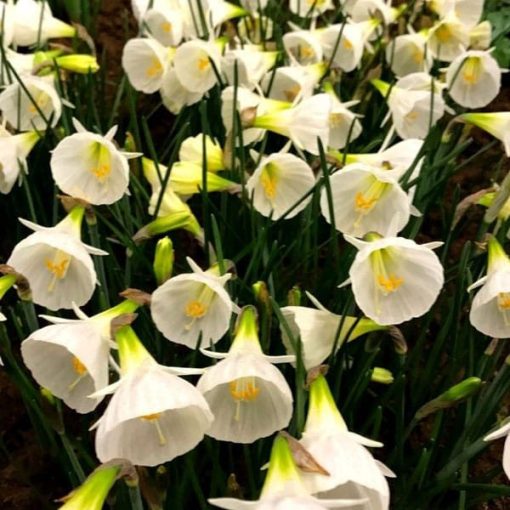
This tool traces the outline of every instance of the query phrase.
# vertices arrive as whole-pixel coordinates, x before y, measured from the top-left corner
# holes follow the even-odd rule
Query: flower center
[[[153,78],[160,75],[163,71],[163,67],[160,61],[157,57],[152,57],[150,64],[150,65],[146,70],[146,76],[149,78]]]
[[[343,38],[342,44],[343,48],[347,50],[351,50],[353,49],[353,45],[350,40],[346,39],[348,38]]]
[[[87,370],[84,364],[74,355],[71,360],[72,368],[76,372],[77,376],[75,380],[69,385],[68,389],[70,392],[74,390],[77,385],[87,374]]]
[[[329,121],[330,127],[340,127],[343,123],[344,119],[344,115],[341,113],[331,113],[329,116]]]
[[[195,297],[186,302],[184,309],[185,316],[191,319],[189,323],[185,327],[186,330],[190,330],[196,321],[201,319],[206,315],[215,296],[215,292],[207,285],[203,284],[195,296]]]
[[[46,93],[42,92],[37,95],[37,97],[35,100],[36,105],[31,102],[28,106],[28,110],[30,114],[34,115],[39,113],[38,109],[43,110],[46,106],[50,100],[49,96]]]
[[[357,192],[354,199],[355,207],[355,212],[362,214],[366,214],[372,210],[388,187],[388,184],[380,181],[374,178],[372,182],[366,191],[362,192],[361,191]]]
[[[161,29],[166,33],[170,33],[172,29],[172,25],[170,22],[166,21],[161,24]]]
[[[206,71],[210,66],[211,65],[208,56],[206,56],[198,59],[197,66],[199,71],[202,72]]]
[[[53,259],[45,258],[44,264],[46,268],[53,276],[48,286],[48,292],[52,292],[54,290],[57,280],[61,280],[65,278],[71,261],[71,256],[65,252],[57,249],[53,258]]]
[[[462,77],[465,82],[470,85],[474,85],[478,83],[481,77],[482,71],[482,67],[480,59],[476,57],[470,57],[465,60],[463,66],[462,73]]]
[[[207,308],[204,304],[199,301],[195,300],[191,300],[186,304],[185,311],[186,316],[194,318],[200,318],[204,316],[207,312]]]
[[[370,253],[370,260],[375,282],[375,296],[374,296],[377,313],[381,313],[380,306],[380,299],[381,295],[385,297],[396,292],[404,283],[404,278],[398,274],[393,255],[394,249],[388,248],[384,248]]]
[[[298,48],[298,54],[300,58],[306,58],[304,59],[312,58],[316,55],[312,47],[308,45],[300,45]]]
[[[265,165],[260,178],[260,183],[262,187],[264,193],[267,199],[271,202],[275,199],[277,190],[277,176],[276,167],[273,163],[269,163]]]
[[[229,383],[229,392],[232,398],[236,403],[236,413],[234,417],[236,421],[240,421],[241,402],[254,402],[258,397],[261,389],[256,387],[255,377],[243,377],[238,379],[234,380]]]
[[[443,24],[444,25],[439,26],[435,32],[435,35],[439,42],[442,44],[448,43],[451,39],[452,37],[452,33],[449,27],[448,26]]]
[[[377,281],[378,285],[382,288],[384,293],[388,294],[394,292],[401,286],[404,281],[403,278],[396,276],[392,274],[387,277],[380,275],[377,277]]]
[[[288,102],[293,102],[296,97],[299,93],[301,89],[301,87],[297,84],[295,84],[295,85],[288,89],[284,90],[284,94]]]
[[[154,413],[152,414],[144,415],[139,418],[143,421],[150,423],[154,425],[158,438],[160,445],[162,446],[166,445],[167,442],[162,430],[161,426],[159,421],[163,413]]]
[[[424,60],[424,52],[421,48],[417,47],[416,47],[413,52],[412,55],[412,60],[417,64],[422,64]]]
[[[105,182],[107,178],[111,172],[111,156],[108,148],[99,142],[94,142],[92,150],[93,152],[92,159],[94,163],[92,165],[91,172],[97,180],[101,183]]]

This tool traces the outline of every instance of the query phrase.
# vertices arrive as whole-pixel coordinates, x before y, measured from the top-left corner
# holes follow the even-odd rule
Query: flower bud
[[[157,283],[161,285],[172,276],[174,260],[174,251],[172,242],[169,237],[164,237],[157,242],[153,264],[153,268]]]

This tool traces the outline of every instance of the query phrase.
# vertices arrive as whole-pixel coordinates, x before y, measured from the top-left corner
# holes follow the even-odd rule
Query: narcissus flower
[[[496,238],[492,237],[488,243],[488,274],[470,286],[470,290],[481,286],[472,303],[470,314],[470,323],[479,331],[494,338],[510,338],[510,260]]]
[[[263,354],[258,338],[256,309],[250,306],[242,309],[238,319],[237,329],[234,340],[228,353],[220,353],[202,350],[203,354],[223,360],[208,368],[197,384],[197,388],[205,397],[215,417],[214,422],[206,434],[219,440],[241,443],[251,443],[262,437],[266,437],[287,426],[292,416],[293,397],[287,382],[280,372],[272,363],[283,363],[295,360],[293,356],[267,356]]]
[[[492,135],[503,143],[507,156],[510,157],[510,112],[495,112],[493,113],[469,113],[458,116],[458,119],[476,126],[491,134]]]
[[[177,115],[181,111],[183,107],[197,103],[202,97],[202,93],[191,92],[181,84],[177,77],[175,69],[169,68],[164,76],[160,91],[163,104],[169,111]]]
[[[231,498],[213,498],[208,500],[211,505],[228,510],[320,510],[340,508],[356,508],[365,500],[355,499],[337,499],[321,500],[309,494],[304,484],[291,452],[288,442],[281,434],[274,439],[268,470],[259,500],[255,501],[248,501]]]
[[[490,441],[498,439],[506,436],[504,445],[502,463],[504,471],[507,477],[510,478],[510,420],[507,418],[506,422],[500,427],[496,430],[484,437],[484,441]]]
[[[433,64],[433,58],[431,52],[427,50],[427,35],[422,31],[417,33],[405,34],[396,36],[386,48],[386,60],[390,65],[393,72],[399,77],[418,72],[429,72]]]
[[[26,159],[34,146],[39,139],[39,134],[34,131],[12,135],[7,131],[0,128],[0,192],[5,194],[9,193],[20,176],[28,170]]]
[[[73,37],[76,33],[76,29],[72,26],[54,17],[48,3],[32,0],[18,0],[14,7],[14,33],[12,42],[18,46],[30,46],[39,42],[43,44],[47,39]]]
[[[460,22],[470,27],[476,25],[482,16],[484,0],[427,0],[428,5],[442,18],[452,15],[456,16]]]
[[[347,315],[343,320],[342,329],[338,330],[342,317],[331,312],[324,307],[313,296],[309,295],[317,309],[300,306],[291,306],[283,307],[281,311],[295,340],[300,339],[301,343],[301,354],[305,369],[309,370],[321,364],[332,352],[336,342],[336,351],[347,341],[352,341],[367,333],[387,328],[377,324],[370,319],[364,318],[358,319]],[[282,339],[288,353],[296,354],[295,349],[284,325],[280,324]],[[338,339],[335,338],[338,332]]]
[[[356,303],[366,316],[383,325],[399,324],[403,322],[422,315],[429,310],[437,298],[444,282],[443,268],[438,258],[432,250],[443,243],[430,243],[418,246],[413,240],[397,237],[382,238],[372,234],[367,236],[371,241],[364,241],[345,235],[345,239],[359,249],[350,270],[349,274]]]
[[[321,62],[323,58],[323,51],[318,33],[307,30],[298,30],[284,34],[282,39],[284,47],[291,60],[302,65],[315,64]]]
[[[179,9],[177,5],[171,5],[167,8],[160,9],[157,2],[153,2],[153,8],[148,9],[143,17],[142,25],[147,28],[151,36],[164,46],[169,47],[174,47],[179,45],[183,38],[184,26],[184,18],[182,10]],[[168,2],[172,4],[175,2]]]
[[[35,231],[16,245],[7,263],[24,276],[29,282],[34,303],[44,306],[52,310],[64,308],[70,309],[75,304],[79,306],[84,305],[92,296],[97,280],[95,269],[90,254],[101,255],[107,255],[108,253],[84,244],[80,238],[80,232],[84,209],[76,206],[60,223],[53,227],[42,227],[26,220],[19,220],[26,226]]]
[[[194,137],[188,137],[183,141],[179,150],[179,160],[182,162],[187,162],[196,164],[202,166],[204,162],[204,155],[207,172],[215,173],[225,168],[223,151],[220,145],[209,136],[204,134],[200,134]],[[205,148],[205,155],[204,152],[204,146]]]
[[[388,468],[374,459],[365,446],[382,446],[382,444],[349,431],[336,405],[324,375],[320,375],[310,384],[310,403],[304,431],[300,442],[313,457],[318,464],[327,471],[330,475],[306,472],[301,473],[304,482],[309,491],[321,499],[346,498],[365,498],[365,502],[358,507],[363,510],[388,510],[390,499],[389,487],[384,475],[391,473]]]
[[[476,108],[485,106],[491,102],[497,95],[501,87],[501,70],[496,60],[491,56],[489,52],[472,50],[461,54],[449,65],[446,76],[448,91],[453,100],[460,105],[469,108]]]
[[[411,211],[409,198],[397,182],[401,171],[386,170],[360,163],[353,163],[334,173],[330,178],[333,211],[331,211],[327,189],[322,188],[320,204],[322,214],[328,222],[333,224],[333,218],[336,229],[345,234],[361,237],[370,232],[377,232],[383,235],[395,235],[404,228],[410,218]]]
[[[386,25],[393,23],[396,19],[400,11],[397,9],[391,7],[391,2],[386,2],[383,0],[357,0],[351,3],[348,3],[347,8],[348,13],[350,14],[354,22],[361,22],[373,19],[382,19]]]
[[[332,0],[290,0],[289,4],[289,8],[291,12],[302,18],[307,17],[313,17],[317,16],[334,7]]]
[[[435,58],[442,61],[451,62],[466,50],[470,41],[469,28],[461,22],[458,18],[453,15],[449,15],[436,23],[428,32],[427,48]]]
[[[191,259],[186,258],[193,272],[172,277],[154,291],[151,302],[151,314],[157,328],[168,339],[173,342],[185,345],[193,349],[197,347],[200,339],[202,347],[215,343],[227,332],[234,306],[230,297],[224,287],[232,275],[228,273],[220,276],[218,267],[214,266],[206,271],[201,270]]]
[[[108,386],[108,379],[110,343],[110,324],[112,319],[124,313],[133,312],[139,306],[132,301],[126,301],[113,308],[89,318],[80,313],[78,320],[59,319],[58,317],[44,316],[48,321],[56,323],[33,332],[21,345],[21,353],[25,364],[38,384],[50,390],[52,394],[61,399],[70,407],[80,413],[88,413],[97,407],[104,397],[88,398],[90,394]]]
[[[311,200],[311,195],[304,199],[303,198],[315,186],[315,177],[311,168],[307,163],[293,154],[285,153],[276,153],[262,159],[259,165],[246,184],[246,189],[249,195],[253,197],[253,206],[261,215],[270,216],[274,220],[278,219],[295,205],[294,209],[287,214],[285,218],[292,218],[305,208]],[[300,199],[302,201],[296,206]]]
[[[23,76],[23,87],[16,81],[4,89],[0,95],[0,106],[4,119],[16,129],[21,131],[40,130],[45,130],[47,126],[54,127],[59,120],[62,112],[62,103],[60,97],[55,88],[52,77],[47,77],[43,78],[34,76]]]
[[[266,72],[274,66],[278,55],[278,52],[270,52],[262,51],[257,47],[245,45],[242,49],[227,50],[221,61],[221,69],[226,77],[228,84],[235,85],[236,69],[237,67],[237,85],[253,90],[260,81]]]
[[[132,154],[119,151],[113,143],[113,138],[117,129],[116,125],[104,136],[87,131],[78,121],[74,120],[74,125],[78,133],[66,137],[57,145],[52,154],[50,164],[54,180],[61,190],[74,197],[82,199],[94,205],[111,204],[117,201],[126,193],[129,183],[129,169],[128,158],[138,156],[138,154]]]
[[[162,87],[166,72],[169,66],[173,50],[166,48],[155,39],[149,38],[133,38],[128,41],[124,47],[122,57],[122,66],[133,88],[148,94],[158,91]]]
[[[158,364],[145,348],[130,326],[124,326],[117,331],[116,336],[119,354],[121,373],[120,380],[100,392],[100,394],[114,393],[105,412],[98,422],[98,426],[95,443],[97,456],[103,462],[119,458],[126,459],[136,465],[153,466],[164,463],[193,449],[203,438],[213,419],[207,403],[199,391],[191,384],[178,376],[185,374],[201,373],[200,369],[184,369],[163,366]]]

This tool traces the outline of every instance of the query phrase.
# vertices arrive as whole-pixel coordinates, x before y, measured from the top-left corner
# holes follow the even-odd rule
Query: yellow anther
[[[200,318],[205,315],[207,311],[207,307],[201,302],[196,300],[192,300],[187,303],[185,307],[185,312],[186,316],[194,318]]]
[[[475,57],[466,59],[463,65],[462,72],[462,77],[465,82],[470,85],[474,85],[478,83],[480,79],[482,67],[479,59]]]
[[[418,112],[417,112],[413,110],[414,111],[412,111],[405,115],[405,118],[410,121],[414,121],[418,119],[419,116]]]
[[[331,113],[329,116],[329,121],[330,127],[338,127],[342,125],[344,121],[344,115],[341,113]]]
[[[159,419],[161,417],[162,413],[155,413],[151,414],[145,415],[141,417],[142,420],[152,422]]]
[[[146,70],[146,74],[148,78],[153,78],[160,75],[163,71],[163,67],[159,59],[155,57],[154,56],[151,60],[150,65]]]
[[[55,278],[62,279],[65,277],[68,267],[69,261],[70,263],[70,258],[65,258],[57,262],[52,261],[48,259],[45,260],[45,265],[48,271],[53,274]]]
[[[93,162],[94,162],[90,171],[100,183],[104,182],[110,174],[112,169],[111,160],[111,156],[108,148],[99,142],[95,142],[92,146],[93,153],[91,158]]]
[[[448,43],[451,39],[452,37],[452,33],[449,27],[443,24],[443,25],[439,26],[435,32],[435,35],[439,42],[442,44]]]
[[[80,376],[82,376],[87,373],[87,370],[85,366],[77,357],[73,356],[72,361],[71,359],[72,366],[75,372]]]
[[[110,173],[111,169],[110,165],[106,164],[102,164],[97,167],[93,168],[91,171],[99,181],[103,181]]]
[[[505,311],[506,311],[510,310],[510,293],[503,292],[498,294],[497,301],[498,306],[500,310]]]
[[[206,70],[210,67],[210,61],[208,57],[207,56],[199,59],[197,63],[198,70],[202,72]]]
[[[48,95],[45,93],[40,93],[35,101],[36,105],[37,103],[37,108],[30,100],[30,102],[28,106],[28,110],[30,114],[35,114],[39,113],[38,110],[43,110],[48,103],[50,99]]]
[[[296,84],[289,89],[284,90],[283,92],[288,102],[293,102],[294,100],[301,90],[301,87],[297,84]]]
[[[355,209],[358,211],[368,212],[371,208],[372,209],[377,202],[380,197],[366,198],[361,192],[357,192],[355,196]]]
[[[161,29],[166,33],[170,33],[172,29],[172,25],[170,22],[166,21],[166,22],[161,23]]]
[[[351,50],[353,49],[353,45],[350,40],[346,39],[348,38],[343,38],[342,44],[343,48],[347,50]]]
[[[165,446],[167,442],[160,425],[159,420],[163,413],[154,413],[152,414],[144,415],[139,418],[142,420],[151,423],[155,426],[158,437],[159,442],[161,446]]]
[[[299,49],[299,54],[301,58],[311,58],[315,56],[315,53],[312,47],[306,45],[304,46],[300,46]]]
[[[255,380],[253,377],[247,377],[245,378],[240,378],[230,382],[229,385],[229,391],[232,398],[236,401],[253,401],[257,399],[261,389],[256,387]]]
[[[394,275],[390,275],[386,277],[383,275],[378,275],[377,280],[378,285],[382,288],[385,293],[390,293],[394,292],[403,284],[404,280],[403,278]]]
[[[412,60],[417,64],[422,64],[424,60],[424,51],[420,48],[415,48],[415,49],[412,54]]]

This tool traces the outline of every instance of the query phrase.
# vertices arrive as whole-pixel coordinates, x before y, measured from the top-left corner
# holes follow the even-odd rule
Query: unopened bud
[[[154,258],[153,265],[154,274],[158,285],[161,285],[172,276],[174,261],[174,251],[172,242],[169,237],[164,237],[157,242]]]

